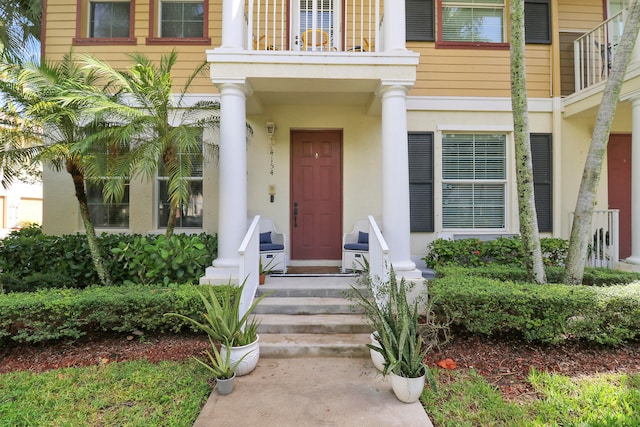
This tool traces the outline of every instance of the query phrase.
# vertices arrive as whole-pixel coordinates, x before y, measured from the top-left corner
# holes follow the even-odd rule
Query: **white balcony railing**
[[[593,211],[592,224],[590,234],[589,249],[587,262],[587,266],[591,267],[608,268],[614,268],[619,260],[619,210],[615,209],[611,210]],[[573,222],[573,213],[570,218]]]
[[[271,51],[315,51],[338,52],[356,52],[377,51],[381,45],[380,31],[382,20],[382,0],[248,0],[246,15],[248,50]]]
[[[575,88],[576,92],[598,83],[607,79],[610,71],[612,62],[615,55],[617,46],[623,32],[625,12],[621,11],[602,23],[592,30],[574,41],[574,56]]]

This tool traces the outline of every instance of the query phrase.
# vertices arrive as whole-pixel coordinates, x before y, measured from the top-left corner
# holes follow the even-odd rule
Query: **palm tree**
[[[4,64],[0,73],[3,77],[0,87],[5,95],[3,102],[20,116],[23,124],[22,132],[4,132],[3,145],[0,149],[0,158],[4,166],[3,179],[10,182],[15,176],[15,170],[25,163],[35,164],[41,162],[57,170],[66,170],[72,179],[93,262],[102,284],[108,285],[112,283],[97,242],[96,233],[90,218],[85,183],[88,171],[101,155],[95,146],[100,141],[101,129],[109,127],[108,122],[103,121],[101,116],[86,110],[88,94],[104,96],[105,87],[98,84],[98,77],[95,73],[80,66],[69,52],[59,63],[27,64],[21,66]],[[85,98],[70,96],[79,92],[85,93]]]
[[[94,98],[93,111],[105,113],[121,124],[105,130],[103,137],[113,141],[121,141],[129,145],[131,151],[121,158],[121,162],[113,164],[109,174],[115,176],[143,177],[152,180],[159,171],[167,176],[169,204],[170,208],[166,230],[167,237],[173,235],[178,208],[189,203],[190,189],[189,178],[196,163],[202,163],[204,157],[212,157],[215,153],[215,145],[206,137],[205,130],[215,130],[219,124],[219,103],[207,100],[187,104],[185,97],[194,79],[204,71],[207,63],[203,62],[188,78],[180,92],[174,95],[174,86],[171,74],[177,59],[177,53],[173,51],[162,56],[158,66],[144,54],[130,54],[133,64],[125,71],[116,70],[107,63],[92,57],[84,57],[89,68],[107,82],[112,91],[118,91],[128,102],[115,102],[106,98]],[[121,180],[113,180],[105,185],[105,196],[116,200],[122,197],[124,187]]]

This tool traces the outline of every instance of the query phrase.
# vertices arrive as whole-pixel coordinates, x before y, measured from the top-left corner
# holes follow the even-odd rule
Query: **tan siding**
[[[126,54],[141,52],[154,59],[158,60],[162,54],[174,49],[178,52],[178,63],[175,67],[174,79],[177,88],[182,87],[186,78],[196,68],[198,64],[206,59],[205,51],[219,45],[221,41],[221,19],[222,11],[221,0],[217,0],[209,5],[209,35],[212,44],[208,46],[200,45],[173,46],[167,45],[147,45],[146,40],[149,34],[149,0],[137,0],[135,7],[135,36],[137,40],[137,45],[106,45],[74,46],[73,50],[75,54],[90,53],[109,61],[115,68],[124,68],[131,64]],[[64,54],[69,52],[73,39],[76,35],[76,2],[72,0],[49,0],[47,8],[47,24],[45,44],[45,57],[49,60],[60,60]],[[191,89],[191,93],[216,93],[215,89],[206,73],[195,81]]]
[[[454,49],[436,49],[433,43],[409,43],[408,48],[420,53],[420,62],[417,72],[417,81],[410,94],[417,96],[473,96],[506,97],[510,96],[510,62],[508,50]],[[546,45],[529,45],[527,49],[527,79],[530,97],[550,97],[550,48]]]
[[[563,0],[558,3],[558,26],[560,30],[588,30],[593,28],[603,21],[603,4],[601,0]]]

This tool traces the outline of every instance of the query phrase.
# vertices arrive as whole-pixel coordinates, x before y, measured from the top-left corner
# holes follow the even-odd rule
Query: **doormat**
[[[304,277],[329,276],[350,277],[357,276],[357,274],[351,273],[342,273],[340,266],[296,266],[294,267],[287,267],[287,274],[279,274],[275,273],[270,275],[274,277]]]

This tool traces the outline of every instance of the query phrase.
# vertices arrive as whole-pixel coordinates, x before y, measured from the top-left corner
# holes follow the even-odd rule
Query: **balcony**
[[[575,40],[574,45],[575,81],[575,89],[577,93],[582,90],[606,80],[609,74],[618,43],[622,35],[624,24],[624,13],[621,11],[602,23],[592,30]]]
[[[264,107],[276,104],[344,105],[364,106],[371,115],[379,113],[378,91],[382,85],[400,85],[411,87],[415,81],[419,55],[405,48],[405,29],[404,14],[392,9],[383,17],[383,0],[249,0],[245,3],[232,0],[224,0],[229,6],[223,16],[223,42],[220,47],[207,52],[207,59],[212,64],[211,78],[216,85],[228,82],[245,83],[252,91],[247,103],[248,114],[260,113]]]
[[[338,0],[249,0],[246,12],[246,49],[257,51],[335,52],[374,52],[381,51],[381,36],[383,18],[381,8],[381,0],[347,0],[343,2]]]

